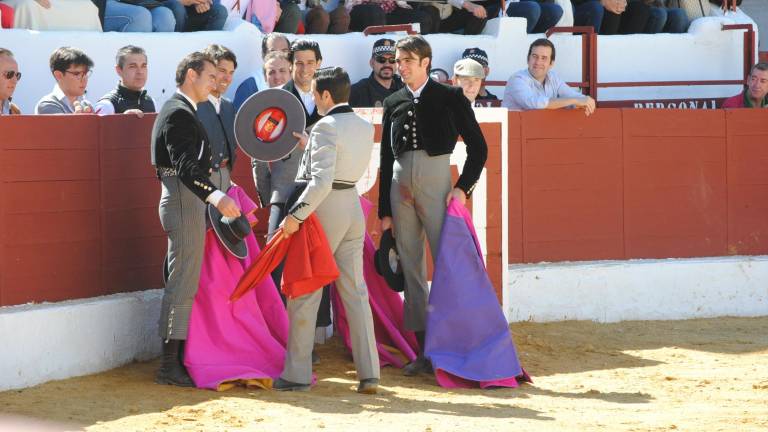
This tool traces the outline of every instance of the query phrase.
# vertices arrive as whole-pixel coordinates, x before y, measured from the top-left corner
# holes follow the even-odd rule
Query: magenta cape
[[[468,210],[454,199],[447,208],[430,292],[426,330],[425,355],[432,361],[437,381],[441,386],[449,388],[464,387],[518,387],[518,381],[531,381],[521,366],[508,326],[486,270],[477,236]]]
[[[370,306],[372,311],[377,347],[381,366],[390,365],[400,368],[415,358],[418,345],[414,333],[406,330],[403,323],[403,301],[398,293],[391,290],[384,279],[375,271],[374,258],[376,248],[370,236],[366,233],[363,258],[364,264],[364,277],[368,289]],[[332,289],[331,294],[334,316],[335,328],[342,338],[349,352],[351,352],[351,345],[349,327],[341,299],[336,290]],[[360,199],[366,219],[373,205],[362,196]]]
[[[211,228],[206,234],[205,250],[198,291],[195,298],[191,314],[185,354],[185,364],[197,387],[224,391],[238,381],[251,386],[270,388],[272,380],[279,376],[283,368],[288,332],[288,320],[287,313],[271,278],[267,277],[236,302],[230,302],[229,298],[242,275],[259,253],[260,249],[253,232],[246,237],[249,254],[243,261],[231,255],[221,244]],[[257,206],[239,186],[232,186],[227,194],[236,201],[244,213],[250,213]],[[249,214],[249,219],[253,222],[256,218]]]

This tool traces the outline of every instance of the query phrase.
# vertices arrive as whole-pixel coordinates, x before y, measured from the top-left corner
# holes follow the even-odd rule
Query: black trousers
[[[600,31],[601,35],[630,34],[643,33],[650,16],[651,10],[648,5],[639,0],[630,0],[625,11],[621,14],[616,14],[605,10]]]
[[[353,7],[350,13],[350,31],[359,32],[370,26],[403,24],[416,23],[420,24],[421,34],[427,34],[435,32],[439,25],[440,21],[438,16],[436,22],[433,14],[422,8],[407,9],[398,7],[389,13],[385,13],[378,4],[362,4]]]

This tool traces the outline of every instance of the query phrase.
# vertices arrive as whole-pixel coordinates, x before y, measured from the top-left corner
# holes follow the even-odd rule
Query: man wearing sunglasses
[[[70,47],[62,47],[53,52],[50,58],[50,69],[56,81],[53,92],[43,97],[36,105],[35,114],[60,114],[93,113],[93,105],[84,98],[89,78],[92,72],[93,62],[85,53],[78,49]]]
[[[384,99],[396,91],[402,88],[403,84],[399,77],[395,73],[395,41],[390,39],[379,39],[374,43],[371,58],[369,62],[372,69],[371,75],[367,78],[362,79],[351,87],[351,92],[349,104],[353,107],[381,107]]]
[[[11,102],[13,94],[17,85],[21,78],[21,74],[18,70],[18,65],[14,58],[13,53],[9,50],[4,48],[0,48],[0,115],[17,114],[21,113],[19,107]]]

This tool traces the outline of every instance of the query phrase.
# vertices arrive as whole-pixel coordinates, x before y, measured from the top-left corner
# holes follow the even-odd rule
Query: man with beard
[[[351,93],[349,103],[351,107],[378,107],[382,106],[383,100],[396,91],[403,87],[403,84],[399,77],[394,73],[395,61],[395,44],[394,40],[388,39],[379,39],[374,43],[371,58],[369,62],[372,69],[371,75],[367,78],[362,79],[351,87]]]

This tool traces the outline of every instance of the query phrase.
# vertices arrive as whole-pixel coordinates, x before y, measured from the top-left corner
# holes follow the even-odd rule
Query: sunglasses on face
[[[12,71],[8,71],[3,74],[6,79],[9,80],[13,79],[15,77],[17,81],[21,79],[22,74],[19,72]]]
[[[396,63],[396,59],[394,58],[388,58],[381,56],[377,56],[376,58],[375,56],[375,61],[380,64],[384,64],[388,63],[390,64],[394,64]]]

